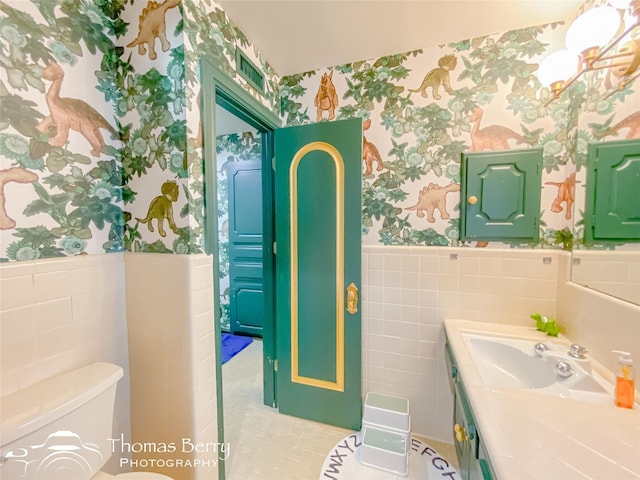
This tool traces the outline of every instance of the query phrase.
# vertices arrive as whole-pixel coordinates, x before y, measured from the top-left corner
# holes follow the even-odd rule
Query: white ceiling
[[[217,0],[221,6],[280,76],[313,70],[430,47],[475,37],[554,22],[572,20],[576,15],[583,0],[468,0],[464,1],[412,0]]]

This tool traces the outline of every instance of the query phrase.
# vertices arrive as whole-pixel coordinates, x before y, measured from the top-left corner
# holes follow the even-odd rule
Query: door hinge
[[[278,359],[275,359],[273,363],[274,372],[278,372]]]
[[[272,157],[272,163],[271,161],[272,170],[274,171],[276,170],[275,161],[275,157]]]
[[[272,249],[273,249],[273,253],[274,255],[277,254],[277,242],[273,242]]]

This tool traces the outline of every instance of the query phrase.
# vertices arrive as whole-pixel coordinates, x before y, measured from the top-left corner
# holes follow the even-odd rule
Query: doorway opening
[[[358,118],[278,129],[280,120],[226,75],[204,59],[201,64],[203,145],[205,181],[205,219],[207,250],[217,261],[220,249],[218,203],[218,163],[216,117],[231,113],[255,129],[255,138],[259,133],[261,179],[228,166],[242,162],[227,162],[227,178],[240,174],[239,188],[247,188],[253,198],[258,185],[262,187],[261,221],[250,210],[247,219],[236,213],[252,209],[243,205],[240,197],[239,212],[233,212],[244,226],[236,239],[245,265],[236,292],[248,297],[239,310],[247,309],[250,317],[262,312],[262,331],[263,403],[277,408],[280,413],[355,430],[361,426],[361,311],[359,297],[361,266],[362,121]],[[218,442],[225,443],[220,331],[221,298],[214,297],[218,418]],[[256,250],[261,243],[263,303],[255,283],[260,264]],[[232,329],[233,291],[231,275],[229,293],[229,322]],[[262,241],[257,240],[255,224],[263,224]],[[274,254],[276,229],[280,241],[276,263]],[[225,465],[219,463],[219,478],[225,479]],[[219,287],[219,271],[214,268],[214,284]],[[274,219],[275,205],[281,213],[276,226]],[[228,181],[219,189],[237,188]],[[243,148],[252,146],[247,134]],[[229,251],[234,236],[229,230]],[[245,328],[250,321],[242,321],[238,328]],[[276,302],[278,315],[276,336]],[[235,133],[235,139],[244,137]]]
[[[218,261],[219,289],[221,312],[221,329],[227,342],[223,342],[223,359],[245,343],[238,335],[244,335],[262,338],[265,315],[264,280],[263,257],[263,213],[262,140],[260,132],[225,108],[217,98],[216,109],[216,153],[219,235],[218,239],[219,253]]]
[[[275,302],[273,246],[274,237],[273,190],[272,160],[273,154],[273,132],[280,124],[280,119],[271,112],[207,59],[201,59],[201,106],[205,184],[205,225],[206,251],[214,257],[214,283],[217,293],[214,299],[214,331],[216,346],[216,376],[218,443],[225,443],[221,336],[224,324],[232,332],[262,336],[263,404],[276,407],[274,362],[275,358]],[[253,201],[262,201],[256,213],[256,206],[244,201],[244,192],[258,189],[262,191],[256,196],[254,190]],[[233,267],[230,261],[226,281],[224,259],[233,251],[237,261]],[[231,200],[233,214],[229,216],[229,184],[236,194]],[[219,464],[219,479],[225,479],[225,465],[222,459]],[[239,157],[247,160],[250,168],[237,168],[242,162]],[[220,215],[226,208],[227,218]]]

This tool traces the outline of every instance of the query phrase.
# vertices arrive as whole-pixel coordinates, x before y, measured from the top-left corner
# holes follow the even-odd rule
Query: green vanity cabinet
[[[623,140],[590,144],[588,151],[585,212],[584,217],[585,243],[630,242],[640,242],[640,140]]]
[[[449,377],[450,386],[454,399],[453,426],[454,442],[459,464],[460,474],[463,480],[493,480],[497,478],[493,471],[484,446],[481,435],[477,428],[473,413],[453,354],[448,344],[445,344],[445,356]]]
[[[461,189],[461,214],[460,226],[461,240],[498,241],[511,241],[536,242],[539,237],[539,228],[542,160],[542,149],[522,149],[462,154]]]

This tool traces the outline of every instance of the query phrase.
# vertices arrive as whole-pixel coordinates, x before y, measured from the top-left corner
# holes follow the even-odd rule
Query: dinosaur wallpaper
[[[268,107],[278,112],[278,77],[241,32],[212,0],[0,0],[0,261],[28,260],[83,254],[129,251],[177,253],[185,254],[203,252],[203,188],[199,99],[199,56],[204,53]],[[240,47],[268,78],[264,97],[249,88],[235,73],[235,49]]]
[[[125,192],[122,181],[121,145],[114,107],[118,96],[118,80],[109,62],[116,50],[116,37],[125,27],[112,9],[89,2],[15,2],[0,2],[0,119],[0,147],[2,186],[2,221],[0,227],[0,259],[5,260],[22,260],[100,252],[120,251],[124,249],[124,228],[123,213]],[[90,73],[79,77],[77,72]]]
[[[618,88],[607,74],[600,72],[586,74],[558,99],[545,106],[552,97],[549,89],[541,86],[535,74],[541,60],[550,53],[564,47],[565,24],[550,24],[471,39],[416,51],[346,64],[284,77],[281,83],[282,114],[288,126],[357,116],[363,118],[363,243],[391,245],[486,246],[486,242],[459,242],[460,161],[462,152],[542,147],[543,153],[540,241],[536,244],[505,245],[523,248],[571,248],[572,242],[582,242],[580,208],[575,209],[579,218],[573,219],[576,188],[584,190],[584,167],[588,142],[639,137],[638,118],[640,114],[640,79]],[[487,247],[505,247],[500,243],[491,241]]]
[[[293,125],[359,116],[365,120],[363,171],[363,243],[393,245],[458,245],[460,153],[471,150],[542,147],[544,151],[541,239],[537,245],[516,245],[531,248],[567,248],[572,240],[580,242],[580,196],[584,189],[584,159],[589,141],[638,137],[638,79],[618,89],[605,73],[587,74],[559,99],[544,107],[551,94],[539,85],[534,73],[544,55],[563,47],[565,24],[527,28],[379,58],[279,78],[259,52],[213,0],[0,0],[0,262],[86,254],[128,251],[189,254],[203,252],[203,166],[201,149],[199,59],[202,53],[271,110],[282,115],[284,124]],[[235,48],[241,48],[266,77],[266,93],[260,96],[235,73]],[[572,225],[579,222],[573,239]],[[585,8],[601,2],[590,0]]]

